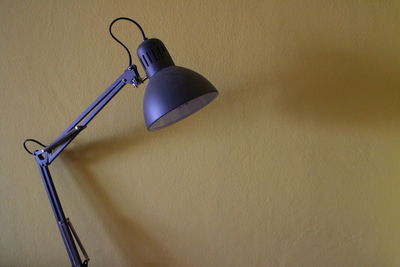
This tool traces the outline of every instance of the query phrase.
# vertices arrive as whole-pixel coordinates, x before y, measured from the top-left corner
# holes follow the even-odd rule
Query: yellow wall
[[[149,37],[157,37],[164,41],[177,64],[194,69],[208,78],[221,91],[218,99],[196,115],[171,127],[152,133],[146,131],[142,116],[143,86],[138,89],[125,88],[51,167],[52,173],[66,212],[74,223],[92,259],[92,266],[243,266],[400,266],[400,51],[400,1],[254,1],[4,1],[0,2],[0,103],[1,107],[0,208],[0,266],[69,266],[68,260],[34,161],[22,148],[22,140],[30,137],[49,142],[127,67],[126,53],[108,36],[108,23],[117,16],[128,16],[140,21]],[[121,23],[114,29],[134,50],[141,40],[138,31],[128,24]]]

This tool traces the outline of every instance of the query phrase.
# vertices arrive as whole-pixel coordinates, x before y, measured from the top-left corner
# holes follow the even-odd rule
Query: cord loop
[[[148,39],[147,38],[141,26],[135,21],[129,18],[125,17],[121,17],[114,19],[111,23],[109,27],[109,32],[112,38],[117,42],[127,51],[129,59],[129,64],[128,66],[132,65],[132,57],[130,52],[128,48],[117,38],[116,38],[112,32],[112,27],[114,23],[120,20],[125,20],[129,21],[133,23],[137,26],[141,33],[143,40],[143,41]]]
[[[38,141],[34,139],[26,139],[23,143],[24,148],[29,154],[34,155],[34,153],[27,148],[26,143],[31,142],[33,142],[43,147],[45,147],[47,146]]]

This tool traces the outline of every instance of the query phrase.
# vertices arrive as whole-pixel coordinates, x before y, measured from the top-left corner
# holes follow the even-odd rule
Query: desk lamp
[[[102,109],[127,83],[137,87],[149,79],[144,95],[143,108],[145,124],[149,131],[157,130],[172,124],[192,114],[208,104],[218,95],[218,91],[209,81],[199,74],[191,70],[175,65],[163,42],[155,38],[148,39],[140,25],[130,18],[120,17],[112,21],[109,27],[109,32],[113,39],[119,43],[128,52],[129,62],[128,68],[79,116],[49,145],[45,145],[34,139],[26,139],[23,145],[26,151],[34,156],[58,226],[72,266],[88,266],[89,258],[70,220],[65,216],[48,167],[72,141],[92,120]],[[112,26],[119,20],[129,21],[136,25],[140,32],[143,40],[137,49],[137,55],[146,74],[144,78],[140,77],[136,65],[132,64],[132,58],[129,49],[118,39],[113,35]],[[27,148],[27,142],[34,142],[43,148],[32,151]],[[83,257],[82,259],[77,247],[79,247]]]

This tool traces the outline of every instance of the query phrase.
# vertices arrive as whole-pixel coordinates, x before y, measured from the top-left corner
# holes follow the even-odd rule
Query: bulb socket
[[[171,56],[165,46],[161,40],[154,38],[150,38],[152,39],[147,39],[142,42],[137,49],[137,55],[145,71],[148,78],[152,77],[154,74],[163,69],[170,66],[175,66]]]

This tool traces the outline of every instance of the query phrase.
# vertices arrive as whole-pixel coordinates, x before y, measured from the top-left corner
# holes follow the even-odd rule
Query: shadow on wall
[[[242,75],[231,73],[234,78],[225,79],[218,100],[218,109],[214,118],[216,127],[232,127],[232,131],[263,130],[270,128],[281,119],[289,119],[300,123],[310,121],[320,126],[325,127],[375,127],[379,130],[383,127],[396,127],[400,117],[400,63],[383,52],[365,48],[358,51],[351,48],[345,49],[304,44],[293,47],[282,48],[287,54],[278,53],[278,57],[267,55],[261,56],[254,62],[243,65]],[[277,117],[271,120],[271,116],[279,116]]]
[[[140,228],[135,222],[128,218],[120,212],[120,208],[114,203],[110,193],[97,182],[98,178],[89,169],[90,164],[104,157],[105,150],[107,150],[107,156],[124,150],[130,148],[136,144],[142,142],[146,135],[145,131],[137,131],[133,130],[129,135],[120,136],[116,136],[93,142],[87,145],[83,144],[71,151],[65,151],[63,155],[63,160],[82,191],[91,205],[98,214],[99,221],[109,233],[111,238],[115,243],[124,256],[126,261],[133,265],[148,266],[173,266],[174,262],[167,254],[167,252],[149,235]],[[136,132],[141,132],[135,136]]]
[[[289,67],[277,75],[277,82],[281,90],[279,108],[297,119],[305,119],[314,120],[321,123],[332,123],[342,125],[379,125],[400,119],[400,65],[391,58],[375,57],[371,55],[375,51],[360,53],[319,47],[319,48],[307,50],[299,54],[293,62],[287,62]]]

